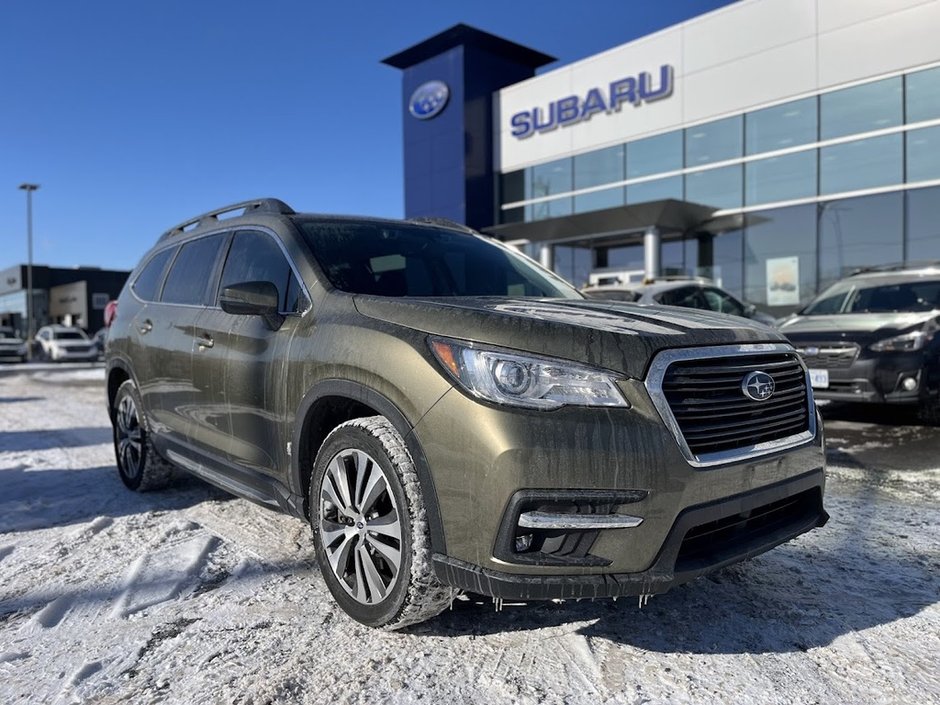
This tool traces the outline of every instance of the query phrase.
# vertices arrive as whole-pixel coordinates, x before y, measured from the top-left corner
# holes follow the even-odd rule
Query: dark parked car
[[[940,337],[936,334],[940,323],[940,265],[929,266],[897,266],[860,272],[829,287],[797,314],[781,322],[780,329],[795,345],[806,362],[817,398],[853,402],[917,405],[924,421],[940,424]]]
[[[755,305],[742,302],[728,292],[707,280],[682,278],[661,280],[649,283],[602,285],[583,288],[581,293],[590,298],[594,298],[633,302],[641,304],[659,304],[692,308],[717,312],[754,320],[765,325],[774,325],[775,318],[757,310]]]
[[[509,248],[456,224],[298,214],[282,202],[268,198],[207,213],[165,233],[128,278],[107,343],[107,387],[119,476],[131,490],[162,487],[179,467],[242,497],[310,521],[321,571],[334,599],[351,617],[371,626],[399,627],[434,616],[462,589],[502,599],[594,598],[661,593],[679,583],[769,549],[823,523],[824,449],[804,364],[781,335],[725,316],[586,300],[568,284]]]

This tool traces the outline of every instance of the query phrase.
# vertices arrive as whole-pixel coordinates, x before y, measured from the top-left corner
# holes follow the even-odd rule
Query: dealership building
[[[591,275],[627,280],[670,274],[708,276],[735,294],[773,313],[786,313],[847,273],[866,266],[940,259],[940,0],[744,0],[565,66],[535,73],[555,59],[538,51],[460,24],[384,60],[403,72],[405,217],[438,216],[462,222],[519,246],[576,285],[584,285]]]

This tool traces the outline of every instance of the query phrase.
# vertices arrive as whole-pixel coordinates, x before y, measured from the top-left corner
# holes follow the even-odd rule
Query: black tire
[[[324,580],[337,603],[352,618],[367,626],[397,629],[432,618],[449,606],[457,592],[438,581],[432,566],[430,541],[425,506],[413,461],[401,436],[384,416],[350,420],[329,433],[317,455],[311,478],[309,504],[317,558]],[[343,490],[337,479],[346,484]]]
[[[162,489],[168,485],[174,476],[174,467],[159,455],[153,446],[149,424],[143,409],[140,396],[133,381],[127,380],[118,388],[111,412],[116,463],[120,479],[129,489],[140,492]]]

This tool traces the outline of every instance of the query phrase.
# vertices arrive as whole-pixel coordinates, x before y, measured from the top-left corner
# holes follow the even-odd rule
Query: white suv
[[[35,337],[40,347],[39,355],[41,359],[55,361],[93,361],[97,359],[98,353],[97,349],[84,331],[78,328],[56,325],[41,327]]]

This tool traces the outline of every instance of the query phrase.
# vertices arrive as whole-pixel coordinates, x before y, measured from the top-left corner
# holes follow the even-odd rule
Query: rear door
[[[153,377],[150,393],[150,409],[160,432],[179,442],[188,443],[197,412],[194,402],[193,369],[192,361],[197,321],[214,295],[218,275],[219,259],[230,236],[226,233],[215,233],[186,242],[180,248],[166,276],[159,302],[148,307],[148,315],[141,323],[142,328],[150,328],[147,336],[152,361],[151,370]]]

